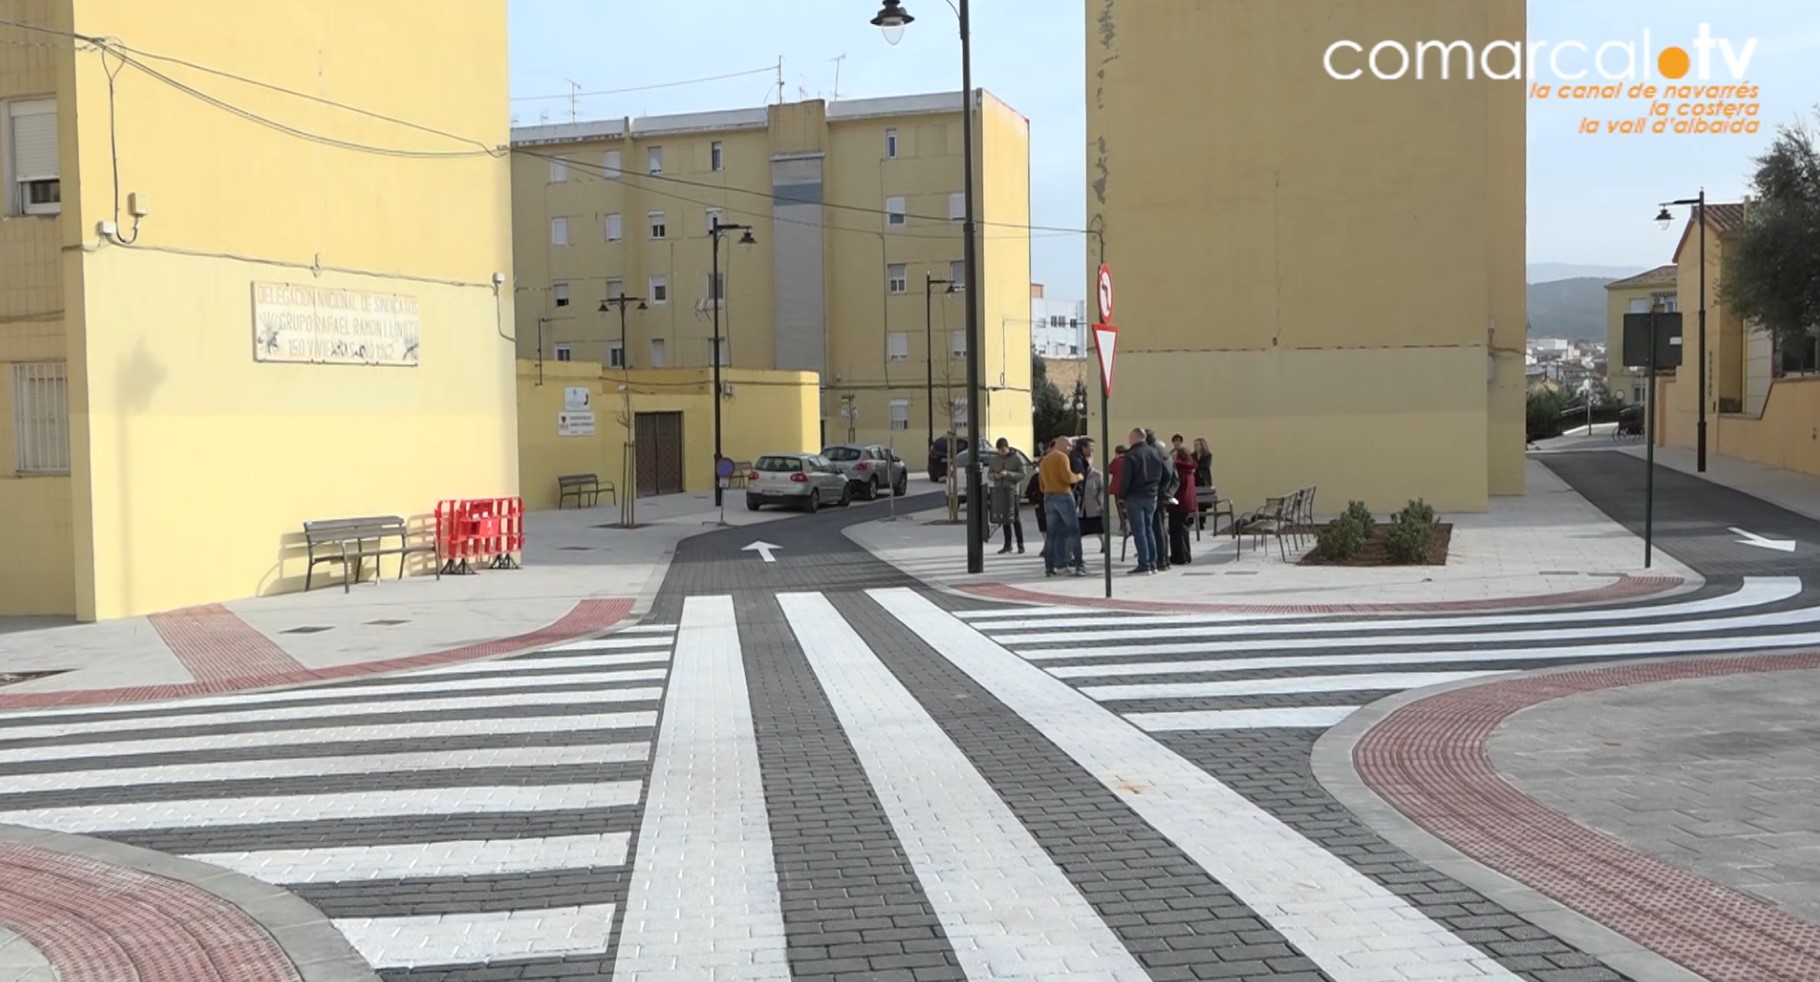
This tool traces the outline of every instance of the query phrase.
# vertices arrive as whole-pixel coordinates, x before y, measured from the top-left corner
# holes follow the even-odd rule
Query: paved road
[[[1820,644],[1820,597],[1792,577],[1751,578],[1640,606],[1553,612],[1402,617],[1232,617],[989,607],[928,594],[839,535],[841,525],[880,517],[877,505],[685,540],[648,621],[629,631],[504,661],[315,687],[182,703],[0,716],[0,822],[81,833],[204,859],[292,889],[330,916],[388,982],[556,979],[1155,980],[1229,978],[1289,982],[1448,979],[1610,982],[1624,977],[1378,838],[1319,787],[1307,757],[1315,738],[1358,705],[1403,688],[1577,661]],[[758,536],[780,547],[772,564],[740,549]]]
[[[1739,491],[1658,465],[1655,478],[1654,545],[1707,577],[1820,574],[1820,523]],[[1608,451],[1541,455],[1538,459],[1597,507],[1641,537],[1644,529],[1646,462],[1627,454]],[[1734,528],[1774,541],[1795,542],[1792,553],[1750,544]]]

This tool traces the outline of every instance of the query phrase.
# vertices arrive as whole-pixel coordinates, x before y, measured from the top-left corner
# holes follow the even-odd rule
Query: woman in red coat
[[[1173,463],[1179,479],[1179,486],[1172,503],[1168,505],[1170,561],[1171,565],[1191,563],[1190,531],[1197,507],[1196,482],[1196,462],[1185,446],[1178,446],[1174,452]]]

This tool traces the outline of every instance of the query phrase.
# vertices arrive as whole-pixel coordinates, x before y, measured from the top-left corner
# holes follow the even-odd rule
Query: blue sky
[[[1691,40],[1703,22],[1738,45],[1760,39],[1747,76],[1762,89],[1763,132],[1755,136],[1583,136],[1575,133],[1581,107],[1531,103],[1529,118],[1529,261],[1644,267],[1665,262],[1673,241],[1652,222],[1658,200],[1693,196],[1704,182],[1713,200],[1733,200],[1745,190],[1752,156],[1769,143],[1776,123],[1796,120],[1819,102],[1820,5],[1807,0],[1530,0],[1529,38],[1554,42],[1572,37],[1595,47],[1604,41],[1639,39],[1646,28],[1657,46]],[[765,68],[784,58],[785,98],[832,97],[837,87],[843,99],[959,88],[959,56],[955,20],[943,0],[905,0],[917,18],[898,47],[888,46],[867,22],[878,5],[870,0],[697,0],[664,4],[609,0],[512,0],[510,24],[514,110],[522,124],[569,119],[571,79],[585,92],[630,88]],[[1084,18],[1078,2],[1001,1],[974,4],[974,83],[994,91],[1031,119],[1034,224],[1079,229],[1084,220]],[[759,106],[776,97],[775,77],[768,72],[731,79],[582,98],[578,108],[583,119]],[[1033,242],[1034,275],[1056,298],[1084,296],[1084,237],[1038,233]],[[1058,11],[1064,16],[1028,19],[1032,10]],[[1610,114],[1632,115],[1629,102]]]

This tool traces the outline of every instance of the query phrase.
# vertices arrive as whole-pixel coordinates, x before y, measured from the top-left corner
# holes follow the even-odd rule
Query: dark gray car
[[[830,461],[846,475],[856,496],[870,500],[881,496],[888,490],[897,497],[907,494],[907,464],[889,448],[883,445],[837,444],[822,449],[822,457]]]

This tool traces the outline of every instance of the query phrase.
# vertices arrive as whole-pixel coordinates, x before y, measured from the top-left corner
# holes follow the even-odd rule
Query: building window
[[[647,166],[649,174],[660,174],[663,169],[663,152],[661,147],[649,147],[647,151]]]
[[[888,292],[895,295],[907,293],[907,266],[903,264],[889,264],[887,269]]]
[[[729,363],[730,338],[723,336],[719,338],[708,338],[714,362],[723,367],[727,367]]]
[[[952,330],[950,334],[950,357],[956,359],[963,359],[966,355],[966,335],[964,330]]]
[[[725,271],[718,274],[712,273],[704,274],[706,293],[711,303],[720,303],[724,301],[725,295]]]
[[[624,291],[623,278],[613,277],[606,280],[606,297],[611,298],[619,298],[625,296]]]
[[[605,237],[607,242],[618,242],[623,238],[622,217],[617,213],[607,214],[605,221]]]
[[[649,282],[650,301],[654,304],[662,304],[667,303],[668,296],[667,277],[663,276],[651,276]]]
[[[956,426],[964,426],[967,421],[967,399],[963,397],[953,399],[951,405],[951,423]]]
[[[1643,385],[1633,385],[1633,402],[1639,405],[1644,404],[1646,400],[1646,387]]]
[[[898,134],[896,128],[888,128],[885,132],[885,157],[888,159],[895,159],[898,155]]]
[[[723,145],[721,141],[712,141],[710,148],[710,162],[711,170],[715,172],[719,172],[724,170],[724,160]]]
[[[665,212],[655,211],[648,214],[649,235],[652,240],[661,240],[666,238],[667,229]]]
[[[570,306],[570,287],[568,283],[555,283],[552,288],[554,297],[554,306],[560,308]]]
[[[565,246],[569,245],[568,230],[568,218],[553,218],[551,222],[551,244],[555,246]]]
[[[909,350],[909,337],[907,332],[898,331],[887,333],[887,360],[892,361],[907,361]]]
[[[725,217],[725,209],[717,207],[711,207],[706,209],[706,228],[711,231],[718,226],[722,226],[727,224]]]
[[[1645,313],[1649,312],[1650,306],[1650,302],[1649,298],[1638,297],[1630,299],[1627,313]]]
[[[66,367],[62,362],[13,364],[15,468],[19,474],[68,474],[70,469],[69,432]]]
[[[965,261],[951,261],[950,266],[950,279],[952,283],[952,289],[957,292],[965,291],[967,284]]]
[[[566,182],[567,176],[567,172],[566,161],[559,159],[552,159],[550,162],[550,175],[549,179],[551,183],[559,183]]]
[[[886,202],[887,224],[891,226],[902,226],[906,224],[906,206],[904,197],[887,197]]]
[[[1655,293],[1651,299],[1652,303],[1658,301],[1662,303],[1664,312],[1676,312],[1678,309],[1678,297],[1677,293],[1671,292]]]
[[[651,355],[650,363],[652,368],[661,368],[665,366],[666,345],[663,338],[655,338],[650,341]]]
[[[604,168],[606,177],[611,180],[618,180],[622,172],[622,160],[621,151],[614,150],[605,152]]]
[[[909,430],[910,401],[906,399],[892,399],[889,404],[889,427],[893,430]]]
[[[2,169],[9,176],[6,212],[13,214],[36,215],[55,215],[60,213],[60,165],[55,99],[37,99],[11,103],[7,108],[5,132],[0,132],[0,148],[6,155]]]
[[[559,343],[554,346],[554,360],[558,362],[569,362],[573,360],[573,354],[571,345],[567,343]]]
[[[963,221],[965,216],[965,192],[956,192],[949,195],[948,206],[949,218],[954,221]]]
[[[607,366],[613,368],[625,369],[625,352],[622,343],[616,340],[608,342],[607,353]]]

